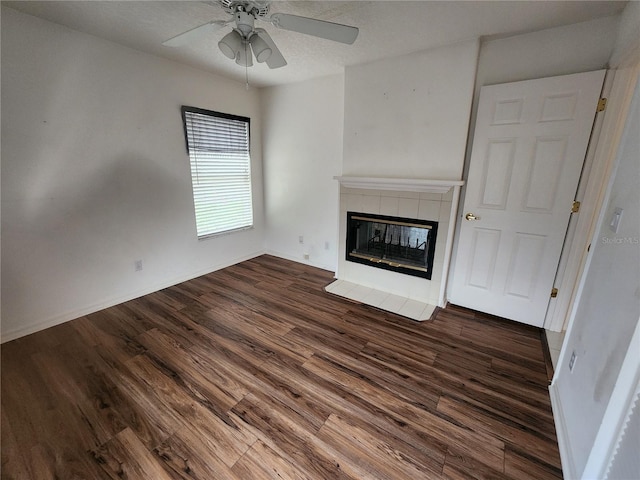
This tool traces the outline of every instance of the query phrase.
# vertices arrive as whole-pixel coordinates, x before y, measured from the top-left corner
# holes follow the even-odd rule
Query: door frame
[[[607,70],[602,96],[608,99],[605,111],[597,115],[589,145],[585,162],[591,162],[588,177],[579,179],[578,196],[583,192],[582,198],[578,197],[581,202],[579,213],[575,222],[575,230],[562,252],[557,277],[558,297],[550,301],[543,327],[548,330],[559,332],[566,330],[573,315],[573,306],[579,302],[581,291],[580,286],[587,262],[590,244],[597,225],[599,214],[604,202],[607,189],[615,163],[618,144],[624,128],[635,86],[635,74],[622,70]]]
[[[562,250],[554,283],[554,287],[558,289],[557,297],[550,299],[543,326],[546,330],[557,332],[566,330],[571,306],[574,300],[581,275],[584,270],[586,259],[599,210],[603,200],[608,178],[611,172],[613,162],[602,162],[599,153],[599,148],[603,143],[600,139],[603,132],[604,119],[606,114],[606,109],[596,114],[583,165],[582,173],[576,192],[575,200],[580,202],[579,212],[571,216],[565,237],[565,243]],[[613,71],[607,69],[600,98],[608,98],[611,90],[615,75]]]

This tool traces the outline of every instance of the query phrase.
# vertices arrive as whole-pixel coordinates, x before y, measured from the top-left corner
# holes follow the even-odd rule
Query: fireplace
[[[430,279],[432,275],[438,222],[398,217],[368,214],[353,212],[347,212],[346,253],[346,260],[409,275]]]

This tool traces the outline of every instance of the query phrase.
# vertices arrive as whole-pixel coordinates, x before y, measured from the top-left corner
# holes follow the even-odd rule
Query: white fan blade
[[[272,69],[283,67],[287,65],[287,63],[282,54],[276,46],[274,42],[270,36],[265,30],[260,28],[256,28],[255,31],[258,36],[267,43],[272,52],[265,62],[271,70]]]
[[[171,38],[162,43],[163,45],[171,47],[179,47],[190,43],[199,37],[205,34],[214,32],[220,29],[230,22],[225,21],[213,21],[194,28]]]
[[[270,16],[270,21],[278,28],[315,36],[347,44],[353,44],[357,37],[359,32],[359,28],[310,18],[287,14],[281,14],[277,13]]]

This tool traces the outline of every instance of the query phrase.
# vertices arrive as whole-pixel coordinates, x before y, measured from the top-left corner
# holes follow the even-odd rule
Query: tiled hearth
[[[343,280],[337,280],[325,288],[327,292],[406,317],[419,321],[429,320],[437,307],[433,305],[386,292],[369,287],[367,287]]]

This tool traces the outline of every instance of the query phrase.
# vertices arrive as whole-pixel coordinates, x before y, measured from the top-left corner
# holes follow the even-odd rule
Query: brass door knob
[[[478,220],[479,218],[480,217],[476,217],[473,213],[467,213],[465,216],[466,220],[471,221]]]

